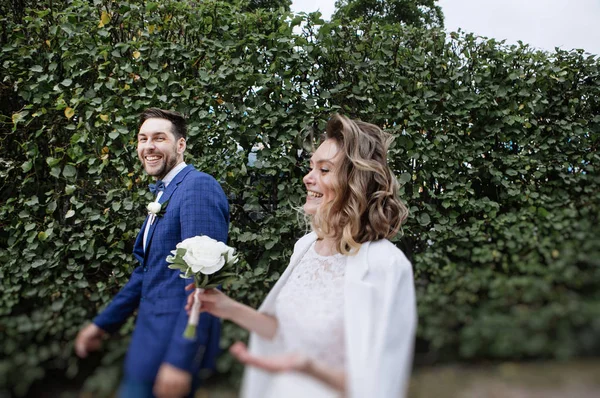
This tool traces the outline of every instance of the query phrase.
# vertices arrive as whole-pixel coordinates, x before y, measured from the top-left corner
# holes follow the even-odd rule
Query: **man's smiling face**
[[[178,140],[172,132],[173,126],[170,120],[158,118],[149,118],[141,125],[138,135],[137,148],[138,156],[146,172],[151,176],[161,179],[167,175],[170,170],[183,161],[183,153],[186,147],[185,138],[179,138]]]

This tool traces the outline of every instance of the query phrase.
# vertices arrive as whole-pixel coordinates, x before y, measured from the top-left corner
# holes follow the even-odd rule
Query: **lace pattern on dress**
[[[345,362],[344,319],[344,278],[346,262],[346,257],[341,254],[330,256],[321,256],[315,251],[314,243],[297,265],[281,290],[275,301],[275,315],[279,321],[278,336],[287,352],[300,352],[337,368],[344,368]]]

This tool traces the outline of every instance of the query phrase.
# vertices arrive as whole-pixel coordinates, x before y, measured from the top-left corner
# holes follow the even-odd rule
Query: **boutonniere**
[[[169,200],[168,200],[163,203],[153,202],[152,202],[147,205],[148,214],[150,217],[150,225],[152,225],[156,218],[157,217],[161,217],[165,214],[166,210]]]

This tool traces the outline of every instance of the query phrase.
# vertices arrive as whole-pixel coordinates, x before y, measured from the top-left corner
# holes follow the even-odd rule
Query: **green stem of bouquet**
[[[196,326],[188,324],[183,334],[184,338],[191,340],[195,340],[196,336]]]
[[[191,340],[195,340],[196,336],[196,331],[197,327],[194,325],[189,323],[189,320],[188,323],[185,329],[183,334],[184,338]],[[200,278],[196,275],[194,277],[194,282],[195,288],[198,288],[201,283],[201,282]],[[194,295],[195,291],[190,294]]]

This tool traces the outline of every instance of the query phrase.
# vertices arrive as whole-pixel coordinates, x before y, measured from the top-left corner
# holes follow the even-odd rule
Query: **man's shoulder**
[[[180,184],[184,191],[189,192],[189,191],[206,193],[208,192],[212,192],[224,195],[223,190],[219,182],[211,175],[207,173],[192,168],[184,177]]]
[[[218,183],[216,179],[211,175],[207,173],[198,170],[190,166],[190,169],[186,175],[184,176],[183,183]]]

